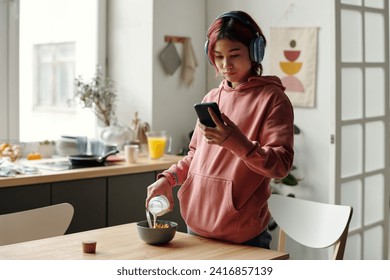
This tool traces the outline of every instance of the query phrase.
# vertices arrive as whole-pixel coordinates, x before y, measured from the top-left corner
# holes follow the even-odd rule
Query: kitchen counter
[[[27,185],[57,182],[91,178],[115,176],[117,175],[141,173],[166,169],[168,168],[182,158],[181,156],[170,155],[166,155],[162,158],[157,160],[151,160],[144,156],[139,157],[137,163],[131,164],[127,164],[123,161],[106,163],[107,165],[99,167],[93,167],[62,170],[54,170],[39,168],[40,172],[38,174],[24,175],[17,175],[14,177],[0,177],[0,187],[7,187]],[[67,158],[57,158],[55,159],[46,159],[30,161],[24,160],[20,160],[14,164],[26,165],[40,167],[43,163],[59,161],[63,161]]]

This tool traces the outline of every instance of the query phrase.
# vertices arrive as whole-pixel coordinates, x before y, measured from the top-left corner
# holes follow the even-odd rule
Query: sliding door
[[[389,20],[388,1],[360,0],[336,0],[336,122],[335,146],[336,150],[336,168],[335,172],[336,194],[335,200],[337,204],[344,204],[353,206],[353,213],[345,256],[345,259],[389,259],[389,161],[390,155],[389,140]]]

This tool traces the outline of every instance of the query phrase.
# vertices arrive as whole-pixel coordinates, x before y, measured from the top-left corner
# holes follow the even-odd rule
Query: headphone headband
[[[263,59],[265,50],[265,41],[262,35],[259,34],[259,33],[251,23],[248,18],[244,16],[237,12],[232,11],[234,12],[227,12],[220,15],[216,20],[223,18],[233,18],[239,21],[249,27],[253,32],[255,36],[252,40],[249,46],[249,52],[251,60],[252,61],[256,63],[260,64]],[[209,41],[207,38],[205,45],[205,50],[207,59],[209,59],[208,54],[208,47]],[[211,63],[210,59],[209,62]]]
[[[256,37],[259,37],[259,33],[250,22],[248,19],[237,12],[227,12],[222,14],[216,19],[227,18],[232,18],[236,19],[250,28],[253,32]]]

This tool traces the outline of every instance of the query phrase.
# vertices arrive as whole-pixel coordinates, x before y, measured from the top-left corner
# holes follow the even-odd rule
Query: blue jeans
[[[270,233],[266,230],[265,230],[262,232],[257,236],[241,244],[251,246],[264,248],[266,249],[270,249],[270,244],[272,240],[272,237]]]
[[[267,249],[270,249],[270,244],[272,240],[272,237],[270,233],[266,230],[265,230],[255,237],[245,242],[241,243],[241,244],[250,246],[259,247]],[[199,235],[194,232],[188,227],[187,226],[187,230],[188,234],[197,235]]]

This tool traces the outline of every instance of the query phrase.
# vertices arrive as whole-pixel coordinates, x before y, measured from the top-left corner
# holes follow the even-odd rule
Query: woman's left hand
[[[236,125],[223,113],[221,114],[224,122],[221,122],[221,121],[214,112],[212,108],[208,108],[209,113],[211,117],[216,125],[216,127],[208,127],[198,122],[198,126],[204,136],[205,140],[208,144],[212,144],[221,145],[232,132],[236,127]]]
[[[165,177],[161,177],[156,181],[154,183],[147,187],[147,197],[145,203],[145,207],[148,208],[149,201],[154,197],[160,195],[165,195],[170,203],[170,209],[168,210],[172,210],[174,205],[174,201],[172,192],[172,188],[169,183],[168,181]]]

